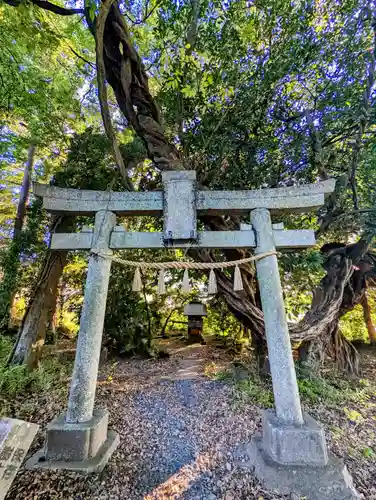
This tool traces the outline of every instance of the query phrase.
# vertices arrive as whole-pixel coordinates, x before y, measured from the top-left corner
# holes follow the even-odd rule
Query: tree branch
[[[96,36],[95,34],[96,46],[97,74],[98,88],[98,94],[103,122],[107,136],[111,142],[115,158],[115,160],[127,189],[133,190],[133,187],[129,179],[122,155],[112,126],[111,118],[108,106],[108,98],[105,77],[106,71],[103,57],[104,45],[103,39],[106,20],[110,9],[115,0],[105,0],[102,4],[96,20]]]
[[[79,9],[67,8],[63,7],[53,4],[48,1],[44,0],[31,0],[31,3],[45,10],[47,10],[59,15],[68,16],[78,14],[83,14],[85,9]],[[17,7],[21,5],[22,1],[20,0],[4,0],[4,2],[11,6]]]
[[[314,156],[314,164],[316,165],[318,172],[320,176],[324,180],[328,178],[325,167],[323,155],[323,151],[321,138],[319,132],[315,126],[310,110],[305,110],[304,115],[307,121],[308,127],[309,125],[310,134]]]
[[[69,48],[72,52],[75,55],[80,59],[85,62],[85,63],[89,65],[94,69],[96,69],[96,67],[94,63],[89,61],[78,53],[70,46],[69,47]]]

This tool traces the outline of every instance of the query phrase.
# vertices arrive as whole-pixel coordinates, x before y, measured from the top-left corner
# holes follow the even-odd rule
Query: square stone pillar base
[[[64,414],[55,419],[47,426],[45,447],[30,458],[26,464],[26,468],[63,469],[75,471],[85,474],[89,474],[95,472],[99,472],[103,469],[119,442],[119,436],[115,432],[107,430],[108,420],[108,410],[94,410],[93,416],[91,420],[83,423],[66,423]]]
[[[263,445],[266,453],[275,461],[281,464],[296,465],[318,465],[320,466],[328,464],[328,456],[325,435],[323,427],[307,414],[303,413],[304,425],[300,426],[288,426],[280,422],[273,410],[267,410],[263,412]]]
[[[324,433],[322,427],[306,414],[304,415],[305,425],[297,427],[284,426],[278,422],[274,412],[268,410],[264,415],[263,436],[255,435],[250,442],[240,453],[247,456],[247,462],[239,462],[240,466],[252,469],[255,475],[267,488],[276,490],[282,494],[289,494],[293,493],[305,497],[309,500],[354,500],[360,498],[353,485],[351,477],[346,467],[339,459],[327,454]]]

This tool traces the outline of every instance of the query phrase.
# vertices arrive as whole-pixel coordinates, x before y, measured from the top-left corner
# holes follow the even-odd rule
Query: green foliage
[[[364,320],[362,306],[358,304],[356,307],[347,313],[340,319],[339,323],[339,327],[342,333],[348,340],[353,341],[360,341],[365,343],[369,343],[368,332]],[[376,315],[373,313],[374,323],[376,320]]]
[[[375,455],[375,453],[373,449],[369,447],[365,447],[363,450],[363,456],[368,459],[368,458],[373,459]]]
[[[367,381],[362,380],[350,382],[345,379],[339,379],[333,376],[321,377],[313,375],[307,369],[297,365],[296,367],[299,392],[303,403],[315,404],[319,403],[329,407],[337,408],[344,412],[348,419],[358,424],[362,417],[360,413],[354,410],[344,407],[344,405],[358,404],[367,405],[370,399],[375,392],[375,387]],[[225,379],[231,379],[234,384],[235,401],[240,404],[245,404],[252,402],[264,407],[272,407],[274,400],[271,381],[270,377],[261,377],[253,370],[248,377],[238,381],[235,372],[226,372]],[[208,376],[217,377],[220,372],[213,367],[208,366]]]
[[[284,294],[287,317],[289,321],[297,321],[302,318],[309,308],[312,301],[312,291],[324,275],[324,271],[322,265],[323,260],[321,254],[316,250],[308,250],[303,252],[283,254],[279,260],[281,270]]]
[[[6,251],[0,253],[0,269],[2,269],[4,274],[0,284],[0,328],[6,329],[8,324],[10,303],[12,296],[23,291],[26,297],[36,276],[39,267],[39,263],[35,257],[44,253],[46,246],[43,239],[45,228],[45,215],[42,211],[42,200],[35,200],[28,208],[26,212],[26,226],[22,232],[17,238],[13,239]]]
[[[362,414],[355,410],[347,408],[344,408],[344,412],[346,416],[349,421],[355,424],[358,424],[362,422],[363,421],[363,417]]]
[[[109,338],[107,343],[115,348],[116,352],[121,355],[144,354],[152,354],[153,350],[152,339],[156,332],[155,328],[155,324],[158,319],[157,311],[155,311],[151,304],[147,303],[141,295],[132,292],[131,287],[133,276],[133,272],[128,268],[118,265],[113,267],[110,283],[107,306],[104,330],[105,336]]]
[[[0,20],[2,28],[0,43],[1,50],[0,63],[0,72],[2,76],[0,90],[0,113],[1,121],[17,133],[28,134],[34,138],[38,144],[47,145],[51,139],[62,138],[65,132],[64,126],[68,125],[74,128],[81,115],[80,104],[77,94],[78,88],[84,84],[84,78],[93,78],[93,69],[73,54],[72,50],[81,51],[77,45],[83,42],[93,44],[91,38],[82,25],[75,22],[74,18],[62,19],[32,5],[23,5],[16,9],[2,3],[0,7]]]
[[[348,398],[348,393],[341,388],[332,384],[326,379],[318,377],[311,377],[309,378],[298,378],[298,386],[301,397],[313,403],[322,402],[328,405],[335,405],[340,404]]]
[[[61,314],[58,325],[58,330],[63,332],[63,333],[71,338],[75,337],[79,331],[79,324],[77,318],[77,314],[73,312],[64,310]]]
[[[349,384],[345,381],[342,381],[334,378],[328,377],[325,378],[314,374],[311,369],[304,364],[297,363],[295,366],[297,375],[299,391],[302,399],[314,403],[321,402],[329,406],[337,406],[342,404],[351,398],[353,394]]]
[[[242,330],[241,324],[229,313],[224,303],[218,297],[212,298],[208,304],[207,311],[208,314],[205,320],[205,333],[210,335],[229,336],[235,337],[241,334]]]
[[[264,408],[271,408],[274,403],[274,397],[270,385],[260,378],[256,376],[256,377],[238,381],[236,385],[235,400],[237,404],[248,404],[251,402]]]
[[[218,366],[213,362],[212,362],[205,365],[204,372],[205,376],[213,380],[222,381],[228,381],[233,380],[233,374],[231,371],[227,370],[218,370]]]
[[[342,407],[344,404],[357,403],[367,404],[374,391],[373,385],[367,380],[350,381],[346,379],[339,378],[333,374],[329,374],[325,377],[316,376],[306,367],[298,364],[296,367],[299,391],[303,401],[306,400],[311,403],[316,403],[320,402],[330,407]],[[346,407],[344,410],[347,415],[348,410]]]
[[[112,160],[110,143],[104,134],[97,133],[92,128],[88,128],[81,134],[76,134],[70,139],[68,155],[65,162],[61,163],[55,170],[53,177],[53,184],[62,187],[99,190],[107,190],[118,191],[123,189],[120,179],[116,172],[115,166]]]
[[[13,342],[5,337],[0,336],[0,395],[10,398],[20,395],[28,394],[30,396],[33,392],[48,391],[52,389],[58,381],[67,376],[71,367],[61,363],[54,357],[50,359],[43,360],[35,370],[29,371],[25,365],[10,367],[6,367],[6,362],[11,350]]]
[[[246,378],[239,379],[235,366],[230,369],[221,369],[215,362],[206,364],[204,372],[206,377],[214,380],[227,382],[233,386],[234,399],[236,405],[240,405],[252,403],[260,406],[264,408],[269,408],[273,406],[274,402],[274,397],[271,388],[270,379],[262,378],[254,371]],[[242,368],[247,371],[246,366],[242,365]]]
[[[4,275],[0,285],[0,330],[7,328],[12,295],[16,288],[17,284],[18,272],[20,266],[19,257],[22,246],[21,245],[21,238],[15,238],[12,242],[7,252],[3,254],[3,258],[0,265],[4,270]]]

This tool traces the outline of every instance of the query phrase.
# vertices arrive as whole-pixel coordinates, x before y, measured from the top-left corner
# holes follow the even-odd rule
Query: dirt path
[[[178,355],[178,361],[176,373],[166,378],[171,380],[197,380],[205,377],[204,371],[207,363],[208,350],[209,349],[199,344],[191,345],[181,348],[178,343],[175,344],[170,344],[167,349],[172,357],[173,358]]]

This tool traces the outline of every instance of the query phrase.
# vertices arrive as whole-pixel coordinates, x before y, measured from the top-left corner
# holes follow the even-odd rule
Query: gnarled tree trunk
[[[333,244],[325,245],[322,249],[327,258],[324,266],[327,273],[315,291],[311,307],[302,321],[290,328],[290,334],[292,341],[302,346],[306,353],[317,356],[320,350],[321,355],[328,354],[335,360],[338,366],[354,372],[358,372],[358,357],[356,349],[341,334],[338,327],[339,319],[361,302],[365,291],[367,274],[372,265],[367,255],[369,243],[368,238],[362,238],[355,244],[346,246],[342,244]]]

